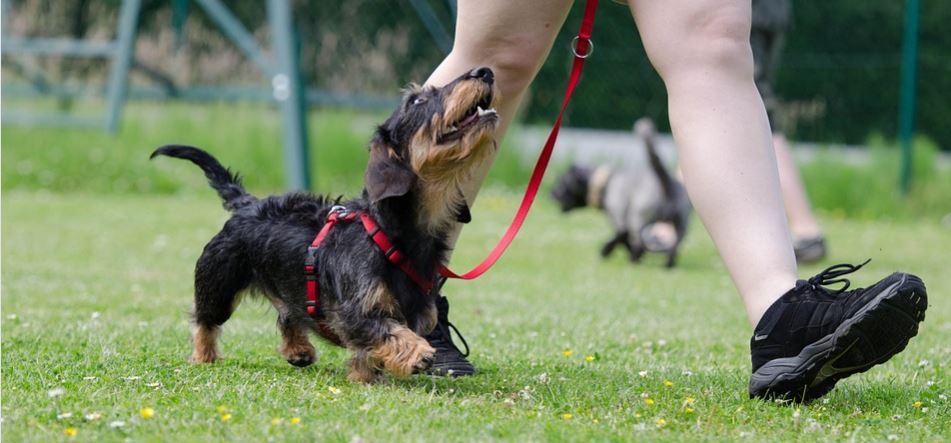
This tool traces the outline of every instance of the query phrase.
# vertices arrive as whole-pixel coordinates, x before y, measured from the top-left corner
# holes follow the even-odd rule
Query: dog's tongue
[[[460,129],[464,128],[470,125],[476,121],[479,117],[479,115],[478,111],[476,111],[461,121],[458,125]]]

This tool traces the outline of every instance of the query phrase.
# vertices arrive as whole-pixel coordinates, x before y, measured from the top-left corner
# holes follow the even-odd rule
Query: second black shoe
[[[432,364],[425,372],[426,374],[452,377],[466,376],[475,374],[475,368],[466,358],[469,353],[468,344],[452,323],[448,322],[448,301],[445,296],[437,295],[436,302],[438,322],[436,326],[432,332],[424,337],[435,350]],[[461,352],[452,340],[451,331],[454,330],[465,348],[465,353]]]
[[[751,342],[753,372],[749,385],[750,397],[786,399],[805,402],[821,397],[830,391],[840,379],[865,371],[901,352],[918,331],[918,324],[924,319],[927,306],[926,290],[922,281],[914,275],[896,272],[867,288],[847,291],[850,282],[841,276],[859,270],[864,264],[856,266],[844,264],[830,267],[808,280],[802,280],[768,309],[755,329]],[[841,288],[833,291],[822,286],[843,283]]]

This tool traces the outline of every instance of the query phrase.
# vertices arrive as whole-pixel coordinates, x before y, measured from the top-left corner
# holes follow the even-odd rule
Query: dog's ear
[[[364,178],[365,186],[371,203],[376,203],[382,199],[404,195],[410,191],[417,179],[416,175],[398,156],[390,147],[381,143],[373,142],[369,150],[369,160]]]

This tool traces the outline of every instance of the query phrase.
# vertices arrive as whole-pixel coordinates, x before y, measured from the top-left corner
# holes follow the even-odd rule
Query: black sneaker
[[[437,325],[432,332],[424,337],[436,351],[431,366],[423,372],[430,375],[457,377],[472,375],[476,372],[474,367],[466,358],[469,354],[469,346],[458,330],[448,319],[449,306],[446,297],[437,294],[436,303],[438,315]],[[451,330],[455,332],[465,348],[465,353],[461,352],[452,340]]]
[[[818,262],[824,258],[827,254],[825,238],[820,235],[815,237],[809,238],[797,239],[793,245],[795,256],[798,263],[807,264]]]
[[[751,342],[753,373],[750,380],[749,391],[751,397],[775,398],[806,402],[822,396],[831,390],[838,380],[865,371],[902,351],[910,339],[918,333],[918,322],[923,321],[927,304],[926,290],[922,281],[914,275],[895,272],[869,288],[846,291],[850,284],[849,280],[839,277],[853,272],[865,265],[867,261],[857,266],[845,264],[833,266],[806,281],[801,280],[769,308],[755,329]],[[842,282],[842,288],[832,291],[823,286]]]

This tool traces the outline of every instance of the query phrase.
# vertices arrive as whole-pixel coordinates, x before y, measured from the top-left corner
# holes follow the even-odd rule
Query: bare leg
[[[782,191],[787,215],[789,219],[791,231],[794,238],[799,239],[820,237],[822,232],[813,213],[798,170],[790,151],[786,137],[781,133],[773,132],[773,142],[776,154]]]
[[[501,118],[497,130],[497,142],[501,141],[520,104],[526,90],[550,52],[554,39],[567,17],[572,0],[461,0],[458,5],[455,41],[452,51],[427,80],[428,84],[441,85],[447,83],[469,69],[485,65],[493,69],[502,97],[501,105],[497,109]],[[462,190],[469,204],[473,203],[480,187],[491,166],[491,161],[482,166],[464,186]],[[458,225],[450,241],[450,247],[454,244],[462,225]]]
[[[763,103],[753,81],[753,63],[749,40],[751,13],[749,0],[629,0],[648,55],[665,82],[669,98],[669,115],[688,192],[703,222],[714,241],[743,299],[750,322],[755,325],[769,306],[796,283],[797,270],[788,230],[769,128]]]

